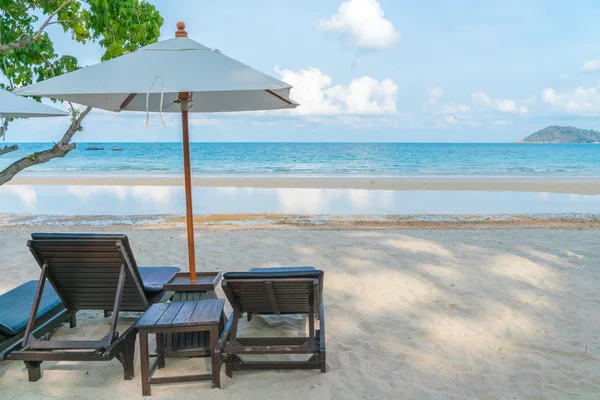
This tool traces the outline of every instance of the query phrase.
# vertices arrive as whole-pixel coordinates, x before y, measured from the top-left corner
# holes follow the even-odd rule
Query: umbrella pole
[[[188,247],[188,253],[190,277],[190,283],[196,283],[196,279],[194,233],[193,219],[192,196],[191,171],[190,162],[189,128],[188,125],[188,109],[189,93],[185,92],[181,92],[178,97],[180,101],[182,120],[183,142],[184,172],[184,180],[186,200],[186,213],[187,225]]]

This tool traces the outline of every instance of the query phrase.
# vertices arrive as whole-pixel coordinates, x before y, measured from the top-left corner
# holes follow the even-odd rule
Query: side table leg
[[[144,331],[140,330],[139,334],[140,338],[140,355],[141,369],[142,389],[143,396],[147,396],[151,395],[151,390],[149,378],[149,358],[148,337],[148,333]]]
[[[220,364],[219,366],[220,355],[216,353],[216,349],[219,336],[218,333],[218,325],[212,325],[210,329],[210,341],[212,368],[211,367],[212,375],[212,388],[220,388]]]
[[[163,333],[157,333],[156,336],[157,350],[158,362],[157,367],[160,369],[165,367],[165,359],[164,346],[164,342],[165,338]]]

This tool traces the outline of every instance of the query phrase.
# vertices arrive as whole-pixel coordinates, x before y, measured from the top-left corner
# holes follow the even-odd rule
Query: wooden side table
[[[151,384],[160,384],[212,380],[212,387],[220,387],[220,374],[219,357],[214,353],[219,337],[219,326],[222,322],[224,299],[215,299],[213,300],[199,300],[180,302],[156,303],[151,306],[140,319],[136,325],[140,335],[140,350],[142,389],[143,395],[151,395]],[[182,376],[152,377],[156,367],[161,368],[165,367],[164,339],[163,335],[179,332],[196,332],[198,331],[207,331],[210,335],[211,363],[211,373]],[[150,367],[150,356],[148,346],[148,334],[156,334],[157,353],[155,362]]]
[[[197,283],[190,283],[190,279],[189,272],[182,272],[178,273],[166,284],[163,287],[165,294],[161,302],[182,302],[196,300],[200,300],[217,299],[215,288],[221,278],[222,273],[217,271],[211,272],[197,272]],[[161,335],[164,337],[164,350],[165,358],[180,357],[211,357],[210,340],[210,336],[208,331],[196,331],[194,332],[178,332]],[[221,333],[226,322],[226,316],[223,323],[220,327],[219,334]]]

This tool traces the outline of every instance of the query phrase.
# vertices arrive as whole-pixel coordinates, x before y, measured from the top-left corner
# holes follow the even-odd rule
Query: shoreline
[[[299,188],[322,189],[347,189],[413,191],[419,190],[432,191],[494,191],[517,192],[538,192],[592,195],[600,194],[600,177],[565,177],[545,178],[493,177],[471,178],[450,177],[446,178],[402,177],[274,177],[243,177],[237,176],[221,177],[200,177],[192,178],[192,186],[205,187],[240,187],[263,188]],[[102,186],[183,186],[183,179],[179,177],[132,177],[110,176],[103,177],[63,176],[44,177],[40,176],[17,176],[6,184],[11,185],[79,185]]]

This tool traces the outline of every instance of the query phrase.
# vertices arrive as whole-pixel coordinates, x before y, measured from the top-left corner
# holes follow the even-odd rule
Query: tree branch
[[[44,61],[47,65],[51,71],[54,78],[55,77],[56,77],[55,71],[53,66],[47,59],[43,54],[44,53],[40,53],[40,55],[44,60]]]
[[[7,130],[8,129],[9,119],[10,118],[5,118],[4,120],[3,118],[2,124],[0,127],[0,138],[4,138]]]
[[[74,134],[81,130],[81,122],[89,113],[92,109],[92,107],[88,107],[78,115],[73,117],[71,124],[63,136],[61,140],[50,149],[34,153],[28,156],[22,158],[12,164],[2,171],[0,173],[0,186],[12,179],[16,174],[25,169],[34,165],[45,163],[55,158],[61,158],[65,156],[76,147],[74,143],[69,143]]]
[[[48,25],[63,23],[65,23],[76,22],[73,20],[59,20],[55,21],[48,23]]]
[[[30,37],[24,34],[22,34],[13,41],[9,43],[4,45],[0,45],[0,54],[15,48],[23,49],[30,46],[34,42],[42,35],[47,26],[51,24],[51,20],[68,4],[75,0],[67,0],[63,3],[51,14],[49,16],[34,35]]]
[[[4,146],[4,148],[0,148],[0,156],[9,153],[13,151],[18,150],[18,146],[16,145],[13,145],[9,146]]]

